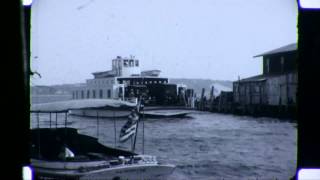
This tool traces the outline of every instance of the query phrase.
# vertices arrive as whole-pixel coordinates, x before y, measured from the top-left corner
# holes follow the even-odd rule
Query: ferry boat
[[[85,85],[75,88],[72,94],[73,99],[119,99],[125,101],[137,102],[137,99],[143,98],[145,106],[144,110],[145,116],[161,116],[165,117],[170,116],[182,116],[188,114],[193,105],[194,94],[192,89],[187,89],[186,85],[182,84],[174,84],[170,83],[168,78],[160,77],[160,70],[156,70],[140,71],[140,62],[132,56],[129,58],[124,58],[118,56],[112,60],[112,69],[108,71],[94,72],[92,74],[95,78],[86,80]],[[130,115],[130,111],[115,114],[111,114],[102,109],[82,109],[80,110],[73,110],[71,113],[75,115],[86,116],[96,116],[97,112],[104,117],[118,117]]]

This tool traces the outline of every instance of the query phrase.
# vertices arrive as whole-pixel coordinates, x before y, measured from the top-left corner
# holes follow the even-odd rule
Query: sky
[[[128,57],[132,55],[140,60],[141,71],[155,69],[161,70],[161,76],[172,78],[195,78],[219,80],[235,80],[252,76],[262,74],[262,58],[252,58],[256,55],[297,41],[297,17],[298,13],[296,1],[292,0],[254,0],[248,1],[236,0],[103,0],[34,0],[32,6],[31,29],[31,69],[41,74],[41,78],[37,76],[31,77],[31,85],[48,85],[72,83],[84,83],[86,79],[94,78],[91,72],[111,70],[111,60],[117,56]]]

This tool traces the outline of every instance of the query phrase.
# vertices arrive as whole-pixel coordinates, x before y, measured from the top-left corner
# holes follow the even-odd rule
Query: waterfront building
[[[233,100],[235,104],[242,106],[260,105],[263,106],[273,106],[280,107],[278,106],[294,107],[296,106],[297,84],[297,45],[298,44],[294,43],[260,54],[253,57],[262,57],[263,61],[263,74],[243,79],[233,82]]]

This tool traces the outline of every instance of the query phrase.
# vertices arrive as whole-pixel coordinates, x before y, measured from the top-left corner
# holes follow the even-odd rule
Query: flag
[[[120,134],[120,142],[124,142],[130,138],[131,136],[135,135],[138,122],[139,118],[139,116],[136,109],[134,109],[128,117],[128,121],[125,124],[121,129]]]

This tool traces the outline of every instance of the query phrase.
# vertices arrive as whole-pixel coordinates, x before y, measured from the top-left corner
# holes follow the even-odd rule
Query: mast
[[[138,103],[137,104],[136,110],[139,117],[137,121],[137,126],[135,130],[135,134],[132,148],[132,152],[134,152],[135,148],[137,135],[139,126],[140,116],[141,99],[141,98],[140,96]],[[143,146],[144,146],[144,122],[143,124]],[[143,151],[144,151],[144,147],[143,147]]]

